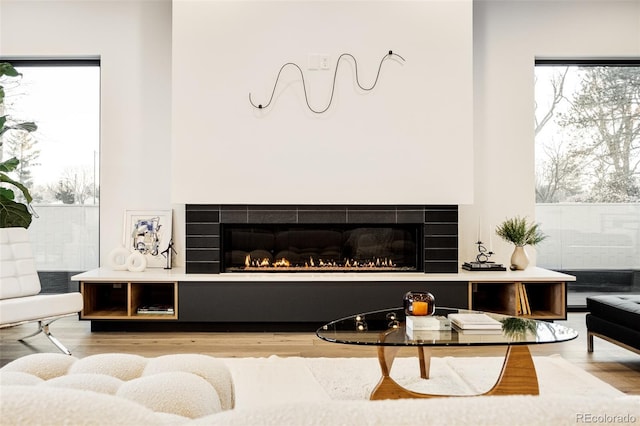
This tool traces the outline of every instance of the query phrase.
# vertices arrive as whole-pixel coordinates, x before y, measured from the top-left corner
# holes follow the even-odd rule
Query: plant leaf
[[[29,132],[32,132],[37,130],[37,125],[33,122],[21,122],[23,123],[18,123],[11,125],[5,125],[4,127],[0,127],[0,135],[1,135],[10,130],[21,130]]]
[[[15,157],[13,157],[1,163],[0,164],[0,172],[8,173],[16,169],[19,163],[19,160]]]
[[[2,187],[0,187],[0,197],[10,200],[15,200],[15,196],[14,192],[10,189]]]
[[[0,197],[0,228],[19,227],[28,228],[32,220],[32,216],[26,205],[9,200]]]
[[[12,126],[12,128],[16,129],[25,130],[28,132],[34,132],[38,130],[38,126],[32,121],[26,121],[23,123],[19,123]]]
[[[0,62],[0,76],[4,75],[12,77],[16,77],[21,75],[10,63],[6,62]]]
[[[21,191],[25,198],[28,204],[32,202],[32,198],[27,188],[22,184],[12,179],[4,173],[0,173],[0,181],[3,182],[8,183],[16,187]]]
[[[506,220],[496,229],[496,234],[505,240],[518,246],[535,245],[546,239],[547,236],[540,231],[538,223],[528,223],[526,218],[517,216]]]
[[[17,129],[24,130],[28,132],[33,132],[37,130],[37,125],[33,122],[22,122],[11,126],[12,129]]]

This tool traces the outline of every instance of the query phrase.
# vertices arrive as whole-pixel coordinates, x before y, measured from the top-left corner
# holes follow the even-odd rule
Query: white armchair
[[[78,292],[59,294],[40,294],[41,287],[32,252],[27,230],[23,228],[1,228],[0,235],[0,328],[10,327],[32,322],[38,322],[38,329],[33,333],[20,339],[20,341],[38,334],[43,333],[59,349],[67,355],[71,354],[69,350],[50,333],[49,327],[52,322],[60,318],[76,314],[82,310],[83,306],[82,295]]]

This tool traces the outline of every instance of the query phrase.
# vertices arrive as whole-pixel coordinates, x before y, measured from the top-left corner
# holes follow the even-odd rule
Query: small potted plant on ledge
[[[511,258],[511,270],[525,270],[529,263],[528,256],[524,247],[528,245],[534,246],[548,237],[540,230],[538,223],[530,223],[524,218],[518,216],[506,220],[496,228],[496,234],[506,241],[514,244],[515,248]]]

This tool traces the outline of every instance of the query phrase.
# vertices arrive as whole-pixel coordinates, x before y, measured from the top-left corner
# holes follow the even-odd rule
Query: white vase
[[[524,246],[515,246],[514,252],[511,257],[511,270],[525,270],[529,264],[529,259],[526,251]]]

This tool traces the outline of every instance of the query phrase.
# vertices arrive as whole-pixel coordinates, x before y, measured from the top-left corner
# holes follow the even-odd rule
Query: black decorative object
[[[166,249],[160,253],[166,258],[166,265],[163,269],[172,269],[172,255],[176,253],[177,253],[173,247],[174,247],[173,241],[171,239]]]
[[[272,92],[271,96],[266,104],[255,104],[252,99],[251,93],[249,93],[249,101],[254,108],[259,109],[266,109],[271,105],[280,76],[283,70],[288,66],[293,66],[300,72],[306,104],[310,111],[317,114],[321,114],[327,111],[330,107],[334,96],[337,73],[340,61],[343,57],[349,57],[353,59],[355,67],[355,76],[356,82],[359,88],[365,91],[370,91],[376,86],[381,70],[383,62],[388,59],[393,58],[398,58],[404,63],[406,59],[390,50],[381,60],[375,80],[371,87],[363,87],[360,83],[358,76],[357,60],[354,56],[348,53],[341,54],[337,59],[334,74],[330,99],[326,107],[320,110],[315,110],[309,103],[305,80],[303,71],[297,64],[289,62],[284,64],[280,69],[277,75]]]
[[[485,244],[481,241],[475,242],[478,246],[478,254],[475,262],[465,262],[462,266],[463,269],[473,271],[506,271],[506,268],[501,264],[497,264],[489,259],[494,253],[486,248],[483,244]]]

